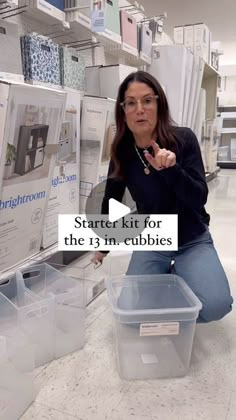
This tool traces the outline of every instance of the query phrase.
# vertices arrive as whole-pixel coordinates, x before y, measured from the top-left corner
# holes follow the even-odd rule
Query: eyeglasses
[[[120,104],[126,114],[136,111],[139,102],[141,104],[143,109],[148,110],[152,109],[158,98],[158,95],[152,95],[144,97],[140,100],[133,99],[129,98],[126,99],[121,103]]]

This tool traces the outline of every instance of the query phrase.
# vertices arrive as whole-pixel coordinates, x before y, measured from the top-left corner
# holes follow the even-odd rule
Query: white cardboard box
[[[184,43],[184,28],[183,26],[179,26],[174,28],[174,43],[178,45],[183,45]]]
[[[199,142],[200,147],[204,166],[206,172],[206,152],[205,148],[206,144],[205,135],[205,130],[206,110],[206,91],[205,89],[201,89],[199,100],[199,103],[197,111],[196,122],[194,131]]]
[[[193,53],[194,51],[194,29],[193,25],[188,25],[184,26],[184,44],[189,51]]]
[[[123,81],[129,74],[137,71],[137,67],[128,66],[120,64],[116,64],[118,65],[106,66],[100,67],[99,71],[100,77],[100,83],[101,95],[102,97],[106,97],[114,99],[118,99],[117,98],[119,87],[120,85]]]
[[[166,45],[153,47],[152,58],[152,63],[148,71],[158,80],[160,84],[165,86],[167,99],[169,104],[171,116],[178,125],[182,125],[183,118],[186,72],[187,50],[185,46],[179,45]]]
[[[86,201],[92,190],[97,184],[106,178],[107,174],[108,164],[110,157],[110,149],[113,139],[115,131],[115,121],[114,117],[115,101],[111,99],[91,96],[84,96],[82,106],[80,154],[80,213],[85,213]]]
[[[209,29],[205,24],[202,23],[194,25],[194,54],[197,55],[201,56],[207,63],[209,63],[210,53],[210,41],[211,37]]]
[[[190,98],[191,86],[193,67],[193,58],[194,60],[193,54],[189,51],[187,51],[186,70],[185,89],[184,99],[183,112],[183,123],[182,121],[183,126],[187,127],[188,125],[188,117]]]
[[[235,162],[236,158],[236,138],[231,138],[230,149],[231,160],[234,160]]]
[[[100,73],[99,75],[100,67],[102,66],[90,66],[85,68],[85,76],[86,90],[86,94],[88,95],[101,96],[100,81]]]
[[[62,92],[50,89],[28,85],[0,82],[0,144],[2,144],[0,159],[0,187],[1,191],[0,208],[0,271],[5,270],[37,253],[40,248],[45,212],[50,189],[50,181],[54,167],[56,146],[58,141],[60,126],[64,110],[66,95]]]
[[[217,158],[219,142],[221,129],[222,119],[220,118],[216,118],[213,120],[207,120],[206,123],[206,138],[205,136],[206,144],[206,168],[207,172],[211,173],[215,171],[217,167]]]
[[[74,90],[66,89],[67,94],[66,107],[59,140],[59,149],[63,149],[64,145],[68,145],[66,150],[64,148],[64,153],[58,152],[55,166],[51,183],[51,188],[45,220],[42,243],[42,247],[46,248],[58,241],[58,214],[77,214],[79,211],[79,184],[80,142],[80,93]]]

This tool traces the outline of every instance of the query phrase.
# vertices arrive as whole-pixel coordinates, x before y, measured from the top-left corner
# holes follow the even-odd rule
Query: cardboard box
[[[184,44],[187,49],[191,52],[193,53],[194,51],[194,29],[193,25],[187,25],[185,26],[184,27]]]
[[[197,55],[201,56],[204,60],[206,62],[209,64],[210,54],[210,44],[211,36],[210,32],[208,28],[205,24],[202,23],[194,25],[194,54]]]
[[[0,162],[0,188],[1,192],[0,207],[0,271],[5,270],[35,254],[39,251],[41,242],[46,207],[50,189],[50,181],[54,167],[55,159],[55,153],[57,146],[61,121],[64,114],[64,109],[66,94],[56,90],[20,84],[0,82],[0,96],[1,100],[0,113],[0,143],[1,147]]]
[[[152,31],[146,25],[142,24],[141,24],[138,32],[139,34],[138,38],[139,42],[139,47],[138,47],[140,54],[140,56],[145,58],[145,59],[150,61],[150,65],[151,64],[152,46]]]
[[[110,98],[115,99],[117,98],[118,92],[120,85],[123,81],[129,74],[137,71],[137,68],[120,64],[115,65],[107,66],[100,67],[99,71],[100,75],[100,82],[101,96]]]
[[[80,154],[80,213],[85,213],[86,201],[92,190],[98,183],[106,179],[110,155],[110,148],[115,132],[115,121],[114,117],[115,101],[110,99],[98,97],[84,96],[82,108]]]
[[[206,146],[205,148],[206,152],[206,168],[207,172],[211,173],[215,171],[217,167],[217,158],[220,135],[222,122],[221,118],[217,118],[213,120],[207,120],[206,123],[206,138],[205,136]]]
[[[169,104],[171,116],[177,124],[182,125],[183,117],[185,88],[186,72],[187,50],[184,46],[178,45],[170,45],[166,46],[162,46],[154,47],[153,50],[152,63],[148,71],[158,80],[160,84],[165,86],[167,99]]]
[[[184,43],[184,28],[183,26],[179,26],[174,28],[174,43],[178,45],[183,45]]]
[[[205,130],[206,131],[205,123],[206,119],[206,91],[205,89],[201,89],[200,94],[198,107],[197,112],[196,122],[195,126],[194,131],[199,142],[200,147],[204,166],[206,172],[206,142],[205,138],[206,136]]]
[[[186,65],[185,92],[184,96],[183,115],[183,120],[182,122],[183,126],[187,127],[188,125],[188,116],[190,99],[191,85],[193,69],[193,54],[189,51],[187,51]]]
[[[100,79],[100,73],[99,75],[100,68],[103,66],[90,66],[85,68],[85,91],[87,95],[100,96],[101,96]]]
[[[230,149],[231,160],[234,160],[235,162],[236,158],[236,138],[231,138]]]
[[[122,42],[127,44],[131,46],[136,49],[138,48],[137,36],[138,34],[137,27],[137,23],[134,17],[129,14],[124,10],[121,10],[120,13],[121,34],[122,38]]]
[[[79,211],[79,176],[80,154],[80,96],[79,92],[67,89],[67,94],[65,114],[61,126],[61,130],[59,140],[59,149],[53,174],[51,181],[51,189],[46,212],[42,243],[42,247],[46,248],[58,241],[58,214],[77,214]]]
[[[10,77],[12,81],[24,81],[22,71],[22,64],[20,43],[18,25],[1,19],[0,24],[0,79],[10,79]]]

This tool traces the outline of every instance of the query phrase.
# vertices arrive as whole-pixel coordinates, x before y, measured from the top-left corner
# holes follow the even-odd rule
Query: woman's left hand
[[[157,143],[153,140],[152,142],[152,146],[154,151],[154,157],[149,153],[145,153],[145,157],[146,159],[154,169],[159,170],[172,167],[176,164],[176,156],[174,152],[164,149],[165,148],[161,149],[160,148]]]

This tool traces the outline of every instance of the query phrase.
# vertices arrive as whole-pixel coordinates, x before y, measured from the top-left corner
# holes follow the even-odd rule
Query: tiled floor
[[[36,401],[23,416],[21,420],[68,420],[72,419],[87,420],[225,420],[236,420],[236,312],[232,311],[226,318],[218,322],[205,325],[197,325],[189,374],[185,378],[148,381],[123,381],[119,377],[116,369],[112,330],[112,315],[105,292],[88,307],[87,326],[87,344],[83,350],[58,360],[35,372],[37,384],[40,388]],[[217,249],[229,278],[233,295],[236,296],[236,171],[222,170],[217,179],[209,184],[210,193],[207,207],[212,216],[211,230]]]

